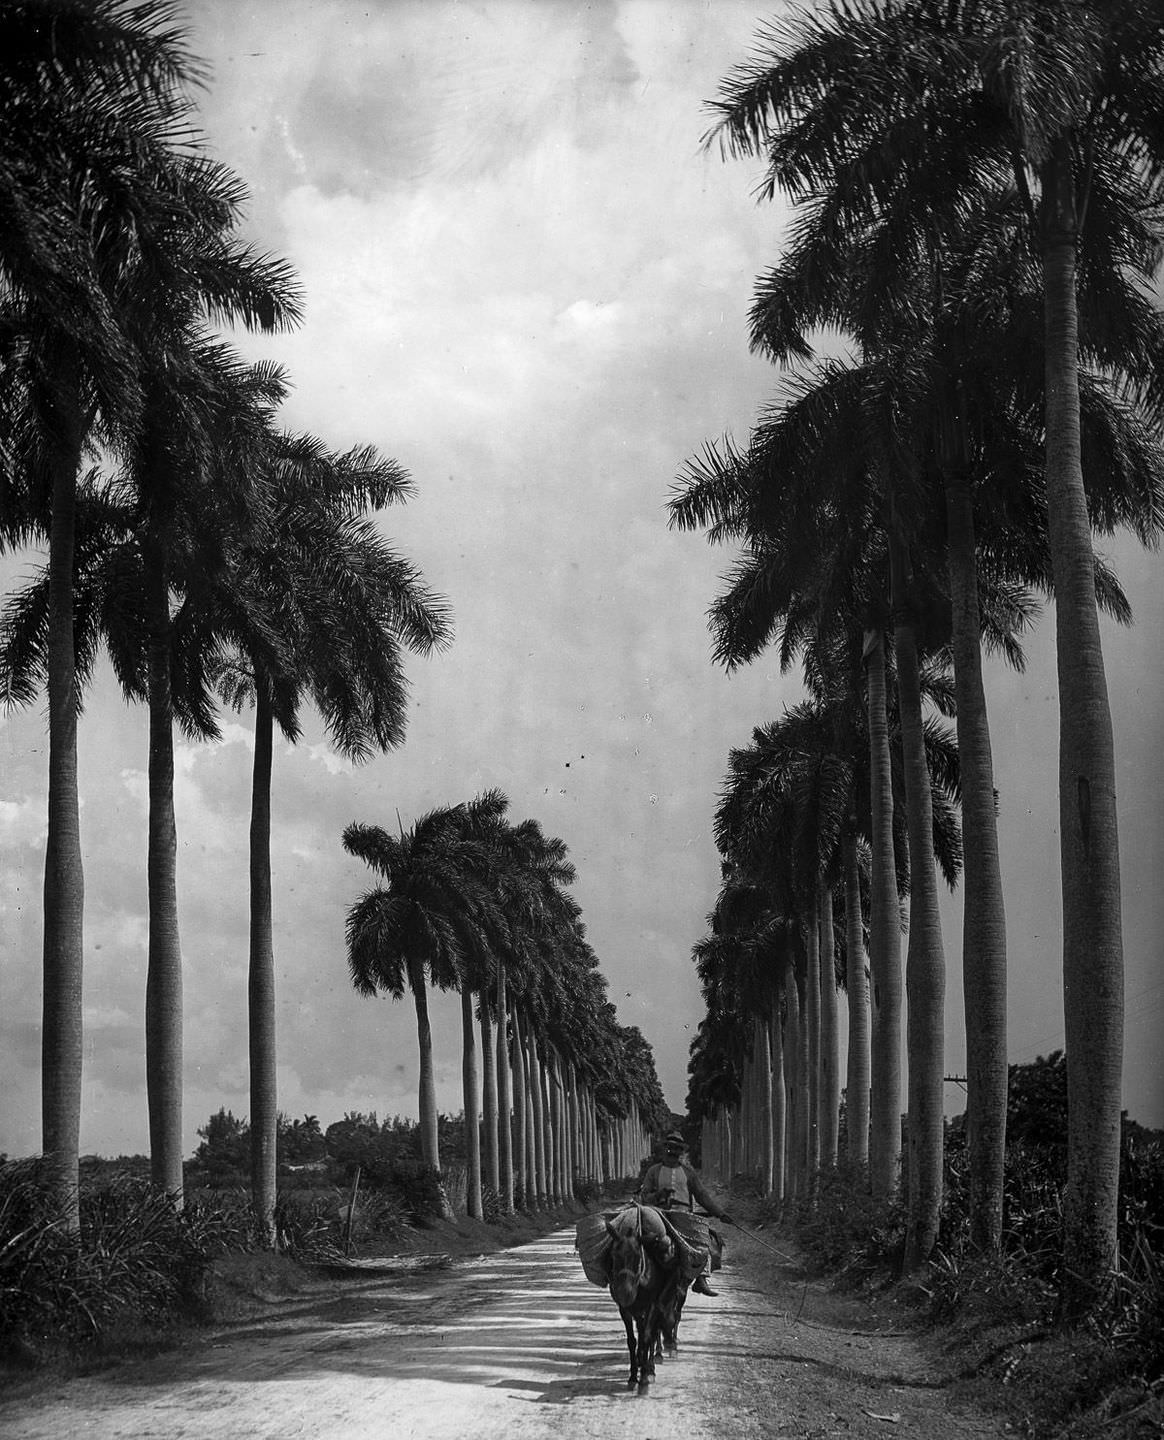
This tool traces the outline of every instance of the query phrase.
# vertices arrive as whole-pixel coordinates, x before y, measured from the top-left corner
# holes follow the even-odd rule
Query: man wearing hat
[[[640,1190],[642,1203],[672,1212],[685,1212],[692,1215],[696,1201],[711,1215],[732,1224],[731,1218],[709,1195],[694,1169],[682,1160],[687,1144],[679,1131],[672,1131],[664,1137],[661,1160],[649,1167],[642,1178]],[[711,1256],[707,1264],[692,1286],[693,1292],[713,1297],[717,1292],[711,1289],[707,1279]]]

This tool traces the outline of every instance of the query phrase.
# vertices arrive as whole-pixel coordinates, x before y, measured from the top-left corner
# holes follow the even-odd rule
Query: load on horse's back
[[[657,1208],[632,1202],[619,1209],[584,1218],[576,1224],[576,1245],[586,1277],[593,1283],[609,1289],[624,1322],[630,1361],[629,1385],[646,1386],[654,1376],[656,1347],[660,1341],[672,1352],[688,1285],[699,1275],[708,1259],[707,1248],[693,1245],[667,1215]]]
[[[710,1262],[693,1284],[694,1292],[713,1297],[716,1293],[707,1282],[710,1270],[718,1268],[722,1253],[722,1240],[710,1227],[704,1217],[694,1209],[698,1203],[708,1215],[731,1222],[727,1213],[707,1191],[695,1168],[684,1159],[687,1147],[683,1134],[677,1130],[667,1134],[661,1143],[660,1157],[649,1164],[639,1179],[639,1197],[642,1203],[656,1206],[667,1213],[668,1218],[690,1243],[710,1256]]]

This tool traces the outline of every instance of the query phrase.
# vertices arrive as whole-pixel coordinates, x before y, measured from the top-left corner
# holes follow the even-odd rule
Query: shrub
[[[412,1228],[408,1211],[397,1197],[384,1190],[369,1189],[359,1191],[351,1232],[352,1240],[358,1244],[376,1240],[395,1243],[405,1238]],[[346,1237],[346,1233],[341,1233],[341,1243]],[[344,1232],[344,1225],[338,1227]]]
[[[868,1193],[865,1170],[845,1164],[820,1173],[813,1202],[804,1197],[793,1204],[791,1217],[799,1239],[817,1265],[837,1272],[840,1277],[852,1281],[865,1279],[884,1267],[895,1271],[904,1249],[905,1211],[899,1201],[876,1198]]]
[[[35,1351],[83,1345],[94,1340],[116,1320],[129,1316],[154,1321],[167,1319],[196,1303],[209,1255],[209,1231],[198,1219],[178,1212],[170,1201],[136,1177],[121,1177],[80,1195],[80,1231],[69,1232],[47,1202],[38,1162],[0,1166],[0,1339],[7,1348],[30,1348]]]

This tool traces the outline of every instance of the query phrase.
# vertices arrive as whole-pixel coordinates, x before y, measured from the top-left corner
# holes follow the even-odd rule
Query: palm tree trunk
[[[546,1181],[546,1195],[551,1208],[557,1205],[559,1197],[558,1186],[559,1140],[557,1129],[557,1093],[553,1075],[553,1051],[548,1041],[542,1040],[539,1047],[545,1177]]]
[[[804,1049],[799,988],[794,971],[790,969],[786,986],[786,1029],[784,1051],[788,1113],[786,1169],[787,1180],[786,1193],[792,1200],[800,1199],[804,1193],[806,1149],[805,1115],[806,1105],[805,1083],[806,1077],[802,1059]]]
[[[820,1149],[819,1164],[825,1168],[835,1168],[837,1161],[840,1087],[839,1083],[838,1020],[832,892],[828,884],[820,885],[820,1116],[819,1123]]]
[[[463,1057],[462,1070],[467,1182],[466,1205],[468,1216],[475,1219],[483,1218],[480,1133],[479,1122],[480,1100],[478,1090],[475,1020],[473,1008],[473,992],[466,984],[461,991]]]
[[[807,1133],[806,1167],[809,1192],[815,1196],[820,1159],[821,1038],[820,935],[816,893],[814,888],[806,919],[807,941],[807,962],[805,971],[804,1020],[805,1063],[807,1068],[807,1106],[806,1111]]]
[[[499,1189],[500,1204],[503,1214],[513,1214],[515,1203],[514,1149],[513,1121],[512,1074],[510,1066],[507,982],[504,960],[498,959],[496,990],[497,1004],[497,1030],[496,1047],[498,1128],[500,1184]]]
[[[526,1068],[524,1061],[520,1022],[517,1008],[513,1007],[510,1012],[513,1051],[512,1058],[512,1073],[514,1093],[513,1114],[513,1145],[518,1173],[515,1177],[515,1204],[525,1209],[531,1208],[530,1193],[530,1172],[527,1161],[528,1139]]]
[[[772,1197],[779,1205],[783,1204],[786,1188],[786,1162],[787,1096],[784,1069],[784,1048],[779,997],[769,1019],[770,1048],[772,1079],[772,1129],[773,1171]]]
[[[944,1108],[944,1021],[945,969],[934,858],[931,786],[925,750],[918,660],[907,569],[908,558],[900,541],[890,536],[899,704],[910,857],[910,915],[906,978],[909,1087],[907,1232],[903,1268],[908,1275],[926,1263],[937,1240],[943,1184]]]
[[[548,1198],[546,1168],[546,1131],[542,1067],[538,1041],[527,1018],[526,1031],[527,1052],[529,1063],[529,1093],[532,1101],[534,1153],[534,1186],[538,1209],[545,1209]]]
[[[1055,590],[1056,642],[1060,713],[1059,800],[1063,911],[1064,1000],[1068,1081],[1068,1174],[1065,1198],[1065,1298],[1068,1312],[1081,1312],[1105,1289],[1117,1267],[1117,1215],[1123,1039],[1124,968],[1113,732],[1096,605],[1091,537],[1081,465],[1075,275],[1077,226],[1070,137],[1062,134],[1053,144],[1043,178],[1044,208],[1048,210],[1043,261],[1045,306],[1046,472],[1049,541]]]
[[[523,1092],[523,1160],[525,1209],[532,1210],[537,1209],[537,1144],[533,1090],[534,1072],[529,1042],[530,1038],[528,1018],[522,1015],[519,1023],[519,1010],[515,1007],[512,1016],[515,1036],[520,1057],[518,1061],[522,1074]]]
[[[494,1196],[500,1197],[500,1166],[497,1075],[494,1052],[494,1027],[486,986],[479,995],[481,1042],[483,1155],[483,1184],[488,1185]]]
[[[576,1200],[578,1187],[585,1177],[584,1118],[582,1102],[575,1061],[571,1060],[568,1064],[570,1133],[571,1142],[568,1181],[568,1197]]]
[[[47,826],[43,894],[42,1102],[42,1147],[54,1209],[70,1233],[79,1229],[79,1149],[83,1058],[83,932],[84,886],[80,834],[77,765],[77,723],[78,705],[74,637],[73,592],[76,486],[83,436],[76,358],[70,355],[60,369],[49,549],[49,634],[47,646],[48,727],[49,731]]]
[[[892,778],[887,712],[884,634],[876,630],[866,640],[872,818],[871,835],[870,967],[871,971],[870,1102],[869,1161],[872,1194],[886,1198],[896,1189],[901,1142],[901,1062],[900,1047],[901,1003],[900,919],[894,856]]]
[[[261,681],[257,687],[250,840],[250,946],[248,976],[248,1023],[250,1082],[250,1150],[252,1203],[264,1247],[273,1248],[275,1241],[274,1216],[277,1182],[277,1097],[275,980],[272,929],[272,897],[270,856],[273,719],[269,690]]]
[[[418,1119],[422,1161],[428,1167],[440,1173],[438,1114],[435,1088],[431,1026],[427,998],[427,985],[423,963],[411,956],[407,963],[409,985],[413,996],[417,1025],[418,1051]]]
[[[1005,912],[998,841],[991,744],[981,662],[981,630],[977,588],[973,500],[966,475],[949,472],[946,483],[948,575],[950,583],[963,846],[963,988],[965,1020],[971,1241],[982,1249],[997,1250],[1001,1240],[1007,1104],[1007,952]]]
[[[760,1158],[761,1191],[764,1196],[771,1195],[774,1185],[771,1035],[767,1017],[758,1017],[754,1022],[754,1045],[758,1074],[759,1122],[761,1147]]]
[[[845,1092],[846,1108],[847,1156],[850,1163],[865,1168],[869,1162],[870,1023],[868,987],[863,932],[860,886],[854,816],[842,836],[846,915],[846,988],[849,1021]]]
[[[164,541],[155,532],[146,542],[146,587],[149,631],[148,656],[149,732],[148,906],[149,924],[146,1000],[146,1060],[152,1183],[181,1205],[183,1188],[182,1151],[182,967],[178,926],[174,793],[173,714],[171,687],[168,567]]]

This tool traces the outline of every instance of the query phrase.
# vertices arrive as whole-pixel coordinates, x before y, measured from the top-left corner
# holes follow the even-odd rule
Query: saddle
[[[709,1228],[703,1218],[685,1210],[659,1212],[674,1241],[679,1262],[680,1273],[684,1284],[690,1284],[703,1270],[707,1262],[711,1244]]]

